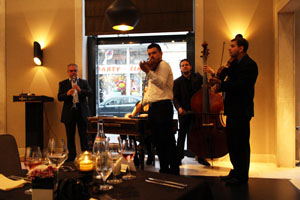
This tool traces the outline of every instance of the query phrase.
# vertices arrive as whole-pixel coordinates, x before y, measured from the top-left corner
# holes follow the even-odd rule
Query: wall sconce
[[[35,41],[34,42],[34,57],[33,59],[35,64],[41,66],[43,63],[43,50],[42,52],[41,47],[39,43]]]
[[[115,0],[106,10],[105,14],[113,29],[121,31],[126,31],[133,30],[139,21],[140,20],[140,16],[139,12],[134,5],[130,0]]]

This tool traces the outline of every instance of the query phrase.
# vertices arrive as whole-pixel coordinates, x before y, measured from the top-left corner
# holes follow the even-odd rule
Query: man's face
[[[67,71],[69,78],[73,79],[71,78],[75,77],[77,78],[77,74],[78,70],[76,66],[70,65],[72,66],[69,66]]]
[[[192,68],[192,67],[188,61],[182,61],[180,65],[180,69],[183,74],[189,74],[191,72]]]
[[[229,50],[229,53],[231,57],[236,57],[234,58],[238,57],[239,54],[243,52],[243,48],[245,47],[241,46],[240,47],[238,46],[236,41],[232,41],[228,50]]]
[[[162,52],[160,51],[155,47],[147,50],[149,61],[151,64],[149,66],[152,70],[155,66],[156,68],[157,63],[161,61],[162,59]]]

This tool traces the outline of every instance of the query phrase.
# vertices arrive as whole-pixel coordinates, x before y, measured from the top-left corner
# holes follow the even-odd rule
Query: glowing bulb
[[[135,28],[133,26],[125,25],[117,25],[112,27],[114,28],[113,29],[121,31],[127,31],[132,30]]]
[[[40,66],[42,64],[40,59],[38,57],[34,57],[34,59],[33,59],[35,64]]]

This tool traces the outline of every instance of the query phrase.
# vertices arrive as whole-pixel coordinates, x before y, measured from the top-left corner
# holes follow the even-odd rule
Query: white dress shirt
[[[78,93],[76,89],[73,95],[72,94],[73,98],[73,102],[78,103],[79,103]],[[70,82],[71,80],[72,87],[73,89],[73,85],[77,85],[78,78],[77,80],[77,77],[75,82],[73,82],[73,80],[69,78]]]
[[[155,71],[150,70],[145,77],[149,80],[148,85],[148,89],[144,97],[143,101],[143,105],[149,103],[158,102],[156,101],[165,100],[172,100],[173,98],[173,74],[170,66],[167,62],[163,61],[161,61]]]

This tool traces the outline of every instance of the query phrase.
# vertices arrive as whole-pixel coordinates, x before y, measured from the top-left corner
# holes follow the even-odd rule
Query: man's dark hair
[[[157,48],[160,53],[161,51],[161,47],[156,43],[152,43],[147,47],[148,48],[146,49]]]
[[[181,63],[185,61],[189,63],[191,66],[191,62],[187,59],[182,59],[179,64],[180,68],[181,67]]]
[[[238,47],[242,46],[244,47],[243,52],[244,52],[246,53],[248,49],[249,43],[248,45],[248,41],[244,38],[243,38],[242,34],[237,34],[234,39],[230,40],[232,41],[236,41],[238,46],[240,46]]]

